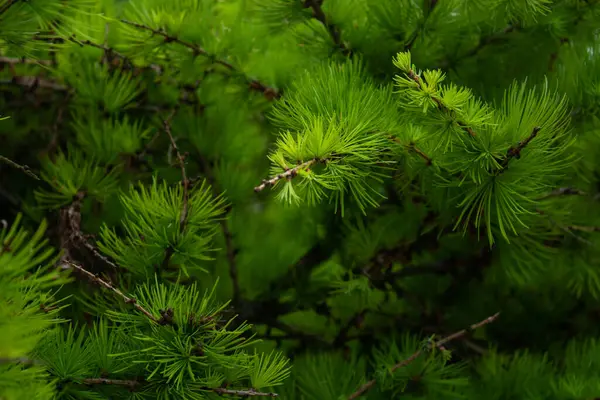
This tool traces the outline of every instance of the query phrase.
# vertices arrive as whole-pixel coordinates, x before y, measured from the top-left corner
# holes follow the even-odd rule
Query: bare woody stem
[[[442,99],[435,96],[431,96],[431,98],[434,102],[439,110],[444,112],[451,115],[451,110],[446,107],[443,103]],[[408,71],[407,76],[415,82],[418,86],[419,90],[423,90],[422,81],[418,74],[416,74],[412,69]],[[472,128],[471,128],[465,123],[461,121],[455,121],[459,127],[469,134],[471,137],[475,137],[476,135]]]
[[[497,313],[475,324],[471,325],[468,329],[464,329],[432,343],[430,344],[430,348],[443,346],[445,344],[449,342],[465,336],[469,332],[475,330],[483,326],[493,322],[499,317],[500,313]],[[360,387],[358,390],[348,397],[348,400],[354,400],[358,398],[374,387],[376,383],[376,379],[372,379]],[[422,350],[418,350],[409,357],[391,367],[390,373],[393,373],[397,370],[411,363],[425,352]]]
[[[240,397],[274,397],[272,398],[278,397],[278,393],[260,392],[253,389],[244,389],[240,390],[221,388],[211,388],[206,387],[201,390],[211,391],[220,395],[232,395]],[[129,387],[129,389],[133,389],[145,383],[145,381],[131,380],[108,379],[104,378],[86,378],[81,380],[81,383],[87,385],[108,385]]]
[[[405,145],[405,147],[412,151],[424,160],[427,166],[431,166],[433,163],[433,159],[420,149],[416,147],[415,143],[412,142],[407,145]],[[403,143],[397,138],[392,135],[389,135],[388,138],[394,142],[399,144]]]
[[[139,23],[123,19],[119,21],[133,27],[150,32],[154,35],[161,36],[163,37],[165,43],[177,43],[191,50],[194,56],[202,55],[208,58],[213,62],[222,66],[235,73],[244,77],[249,84],[251,89],[262,91],[267,97],[273,98],[277,98],[281,95],[276,90],[265,85],[256,80],[253,80],[249,78],[230,63],[222,59],[218,59],[215,55],[211,54],[199,45],[183,40],[170,34],[163,30],[153,28]]]
[[[541,129],[541,127],[537,126],[533,128],[533,129],[530,135],[523,141],[519,142],[517,146],[511,146],[508,150],[505,156],[500,163],[502,169],[497,173],[499,174],[505,171],[508,167],[510,160],[514,158],[519,159],[521,152],[537,135]]]
[[[3,162],[10,165],[15,168],[20,170],[24,173],[37,180],[41,180],[40,179],[36,174],[31,171],[30,167],[26,165],[22,165],[15,162],[10,159],[0,155],[0,162]]]
[[[88,385],[105,385],[124,386],[128,387],[132,389],[139,385],[141,382],[133,380],[120,380],[116,379],[94,378],[86,378],[82,379],[82,383]]]
[[[129,304],[133,304],[134,308],[143,314],[147,317],[154,322],[159,323],[159,320],[142,306],[138,304],[136,299],[128,296],[108,282],[104,280],[92,273],[87,270],[81,266],[67,259],[63,259],[63,268],[68,269],[73,268],[83,274],[87,277],[94,283],[107,289],[113,292],[124,300],[125,303]]]
[[[274,398],[279,396],[275,393],[265,392],[260,392],[253,389],[243,390],[239,390],[220,388],[213,389],[207,389],[214,392],[220,395],[233,395],[241,397],[272,397]]]
[[[0,7],[0,16],[1,16],[7,12],[11,7],[20,1],[21,0],[8,0],[7,2]]]
[[[279,181],[283,179],[290,179],[297,175],[299,170],[310,167],[315,164],[320,160],[315,158],[308,161],[302,163],[290,169],[288,169],[284,172],[277,175],[269,179],[263,180],[262,183],[254,188],[254,192],[259,192],[263,190],[268,186],[273,186]]]
[[[327,21],[327,18],[322,8],[323,0],[304,0],[304,7],[312,9],[314,18],[320,22],[328,30],[333,41],[337,47],[344,51],[348,50],[345,45],[341,39],[341,34],[338,27],[331,23]]]
[[[163,122],[164,129],[176,154],[181,171],[183,188],[183,196],[182,209],[179,224],[180,222],[180,232],[184,231],[187,219],[189,204],[189,179],[188,181],[185,165],[185,157],[180,152],[171,131],[171,122],[176,112],[175,108]]]
[[[1,58],[0,56],[0,64],[17,65],[19,64],[38,65],[52,66],[52,61],[48,60],[41,60],[22,58],[16,58],[6,57],[2,56]]]

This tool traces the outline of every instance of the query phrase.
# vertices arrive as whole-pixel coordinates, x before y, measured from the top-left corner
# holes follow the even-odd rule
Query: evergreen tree
[[[532,399],[591,400],[600,397],[600,206],[600,0],[0,0],[0,399],[199,399],[275,397],[292,400],[389,399]]]

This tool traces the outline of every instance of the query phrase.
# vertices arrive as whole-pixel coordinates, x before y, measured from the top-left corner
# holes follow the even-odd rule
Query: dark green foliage
[[[0,0],[0,399],[199,399],[277,397],[290,400],[507,399],[595,400],[600,397],[600,262],[600,166],[600,0]]]

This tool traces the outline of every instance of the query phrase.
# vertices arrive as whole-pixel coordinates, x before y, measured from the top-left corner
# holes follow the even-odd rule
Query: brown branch
[[[430,348],[443,346],[444,344],[462,337],[471,331],[493,322],[501,315],[497,313],[475,324],[471,325],[468,329],[464,329],[441,339],[441,340],[432,342],[428,347]],[[358,390],[348,397],[348,400],[354,400],[365,394],[368,391],[376,384],[376,379],[372,379],[360,387]],[[397,370],[409,364],[419,357],[419,356],[425,352],[422,350],[418,350],[409,357],[402,361],[396,364],[391,368],[390,373],[393,373]]]
[[[0,80],[0,84],[12,84],[22,86],[27,88],[32,91],[36,90],[38,88],[44,88],[51,89],[57,91],[67,91],[70,89],[66,86],[51,80],[41,78],[34,76],[14,76],[10,79],[6,79]]]
[[[253,396],[262,397],[278,397],[279,395],[275,393],[264,392],[260,392],[253,389],[242,390],[238,390],[222,388],[209,388],[204,390],[209,390],[216,393],[220,395],[233,395],[241,397],[255,397]]]
[[[321,23],[328,31],[335,45],[344,52],[347,52],[348,50],[346,46],[342,41],[341,36],[341,32],[337,26],[327,21],[327,18],[322,8],[323,0],[304,0],[304,8],[311,8],[313,13],[313,17]]]
[[[67,270],[74,268],[75,269],[90,279],[90,281],[111,291],[123,299],[126,304],[133,304],[134,308],[143,314],[149,319],[154,322],[159,323],[159,319],[158,319],[143,307],[139,305],[136,299],[128,296],[108,282],[102,279],[96,275],[88,271],[81,266],[69,260],[63,256],[61,268]]]
[[[315,158],[308,161],[302,163],[290,169],[286,169],[286,171],[275,176],[271,178],[263,180],[262,183],[254,188],[254,192],[259,192],[263,190],[268,186],[272,186],[276,184],[279,180],[284,179],[290,179],[296,176],[299,170],[310,167],[321,160]]]
[[[422,81],[419,75],[412,70],[412,69],[408,71],[407,76],[414,81],[417,85],[419,90],[423,91]],[[448,114],[452,114],[451,110],[446,107],[443,103],[442,99],[431,95],[431,99],[435,102],[438,109]],[[455,120],[458,126],[460,127],[472,137],[476,136],[475,132],[465,123],[461,121]]]
[[[432,158],[428,156],[428,155],[418,148],[416,147],[415,143],[412,142],[407,145],[404,145],[405,147],[414,152],[425,161],[427,166],[432,166],[433,162]],[[394,142],[402,145],[402,144],[401,140],[396,137],[392,135],[388,135],[388,138]]]
[[[538,200],[542,200],[553,197],[568,196],[568,195],[587,196],[586,192],[580,190],[575,188],[569,187],[563,187],[555,190],[537,199]]]
[[[419,36],[419,31],[423,29],[433,11],[438,3],[438,0],[430,0],[428,5],[426,5],[427,9],[426,10],[426,14],[423,21],[419,25],[419,27],[415,29],[409,38],[404,47],[404,51],[408,51],[411,50],[414,44]]]
[[[521,151],[535,138],[541,129],[541,127],[537,126],[533,128],[533,129],[530,135],[523,141],[519,142],[517,146],[511,146],[508,150],[505,156],[500,163],[501,167],[497,174],[503,173],[508,167],[510,160],[514,158],[519,159],[521,155]]]
[[[241,292],[239,282],[235,247],[233,243],[233,236],[228,226],[227,219],[224,218],[219,221],[224,238],[225,241],[226,253],[229,269],[229,274],[232,281],[233,291],[233,297],[232,301],[235,306],[239,306],[241,298]],[[208,181],[212,188],[214,197],[218,197],[219,195],[216,182],[212,168],[209,162],[202,154],[198,154],[198,160]],[[231,211],[229,207],[227,209],[227,214]]]
[[[72,202],[70,206],[65,209],[61,210],[64,224],[63,226],[68,227],[68,232],[63,232],[63,233],[74,237],[96,257],[117,270],[119,267],[105,256],[100,253],[86,238],[81,230],[81,202],[85,196],[85,192],[81,192],[76,195],[76,199]],[[67,242],[63,242],[63,248],[66,248],[68,244]]]
[[[81,382],[86,385],[109,385],[124,386],[128,387],[132,389],[143,383],[135,380],[122,380],[116,379],[94,378],[84,378]]]
[[[0,155],[0,161],[10,165],[15,168],[20,170],[27,175],[37,180],[41,180],[40,179],[36,174],[31,171],[30,167],[26,165],[22,165],[15,162],[4,156]]]
[[[176,154],[181,171],[183,188],[183,196],[182,209],[179,224],[180,222],[180,232],[185,231],[189,205],[189,182],[186,171],[185,162],[185,157],[180,152],[171,131],[171,122],[176,112],[175,108],[163,122],[163,127],[170,141],[172,147]]]
[[[15,58],[0,56],[0,64],[19,65],[17,64],[38,65],[50,66],[54,63],[53,62],[49,60],[44,60],[28,59],[24,57],[22,58]]]
[[[508,34],[517,30],[519,26],[514,24],[510,24],[500,31],[489,35],[481,37],[477,45],[467,52],[453,61],[445,60],[441,63],[441,69],[451,69],[455,68],[457,64],[467,59],[475,56],[488,46],[494,44],[499,43],[507,39]]]
[[[121,22],[139,29],[147,31],[152,33],[152,35],[162,36],[165,43],[177,43],[191,50],[193,55],[196,56],[201,55],[206,57],[216,64],[222,65],[229,70],[243,77],[248,83],[251,89],[261,91],[268,98],[280,98],[280,93],[275,89],[271,88],[266,85],[259,82],[259,81],[248,78],[245,74],[237,69],[230,63],[222,59],[218,59],[215,55],[210,53],[200,46],[196,44],[183,40],[176,36],[171,35],[165,31],[160,29],[156,29],[139,23],[123,19],[120,19]]]
[[[20,1],[21,0],[7,0],[0,8],[0,16],[1,16],[7,12],[11,7]]]
[[[233,395],[241,397],[252,397],[256,396],[269,397],[278,397],[278,393],[260,392],[253,389],[243,389],[239,390],[223,388],[214,388],[204,387],[200,390],[211,391],[220,395]],[[128,387],[131,391],[141,385],[145,384],[145,381],[112,379],[102,378],[86,378],[81,380],[81,383],[87,385],[106,385],[121,386]]]

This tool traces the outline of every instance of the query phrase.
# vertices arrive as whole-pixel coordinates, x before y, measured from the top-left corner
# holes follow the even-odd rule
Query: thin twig
[[[116,288],[108,282],[102,279],[96,275],[88,271],[81,266],[63,257],[62,262],[62,269],[69,269],[73,268],[85,275],[94,283],[107,289],[113,292],[117,295],[123,299],[126,304],[133,304],[135,309],[142,313],[152,321],[158,323],[159,323],[159,319],[158,319],[143,307],[139,305],[136,299],[132,297],[126,296],[123,292]]]
[[[541,129],[541,127],[537,126],[533,128],[533,129],[530,135],[526,139],[521,142],[519,142],[517,146],[511,146],[508,150],[504,158],[500,161],[501,169],[496,174],[500,174],[504,172],[508,167],[510,160],[514,158],[519,159],[521,155],[521,151],[535,138]]]
[[[279,396],[278,394],[270,392],[260,392],[253,389],[241,390],[230,389],[222,388],[209,388],[204,390],[209,390],[216,393],[220,395],[233,395],[241,397],[272,397],[274,398]]]
[[[583,191],[576,188],[568,187],[563,187],[555,190],[537,199],[538,200],[542,200],[553,197],[568,196],[568,195],[587,196],[586,192]]]
[[[213,63],[221,65],[244,78],[250,86],[251,89],[261,91],[269,99],[280,97],[280,93],[276,90],[258,81],[249,78],[230,63],[222,59],[219,59],[214,55],[210,53],[200,46],[194,43],[189,42],[172,35],[163,30],[154,28],[135,22],[123,19],[119,20],[125,24],[132,26],[136,28],[150,32],[154,35],[161,36],[163,37],[165,43],[177,43],[191,50],[194,56],[202,55],[210,59]]]
[[[263,190],[268,186],[272,186],[276,184],[279,180],[284,179],[290,179],[296,176],[299,170],[310,167],[316,163],[321,160],[314,158],[298,165],[290,169],[286,169],[286,171],[275,176],[269,179],[262,180],[262,183],[254,188],[254,192],[259,192]]]
[[[118,270],[119,267],[98,251],[95,246],[88,242],[81,230],[81,202],[86,194],[82,192],[77,195],[76,200],[71,203],[71,205],[64,210],[66,220],[69,227],[70,233],[72,235],[82,244],[97,257],[112,267]]]
[[[413,80],[417,85],[419,90],[423,91],[424,89],[422,85],[422,80],[420,76],[411,69],[408,71],[407,76]],[[438,109],[448,114],[451,114],[451,110],[446,107],[441,99],[435,96],[429,96],[435,102]],[[459,127],[469,134],[471,137],[475,137],[476,135],[472,128],[471,128],[465,123],[461,121],[455,120],[455,121]]]
[[[427,22],[427,21],[438,3],[438,0],[430,0],[430,2],[427,6],[426,14],[423,21],[419,25],[419,27],[415,29],[409,38],[404,47],[404,51],[408,51],[411,50],[414,44],[419,36],[419,32],[423,29]]]
[[[7,2],[3,4],[0,8],[0,16],[1,16],[7,12],[11,7],[20,1],[21,0],[7,0]]]
[[[327,21],[327,18],[322,8],[323,0],[304,0],[304,7],[312,9],[314,18],[320,22],[328,31],[335,45],[340,49],[345,52],[347,51],[346,45],[342,42],[341,35],[339,28],[335,25]]]
[[[86,378],[82,379],[82,383],[86,385],[107,385],[124,386],[128,387],[132,389],[136,387],[141,384],[141,382],[133,380],[105,379],[107,378]]]
[[[66,86],[51,80],[45,79],[40,78],[35,76],[14,76],[10,79],[6,79],[0,80],[0,84],[10,84],[22,86],[27,88],[33,91],[38,88],[44,88],[51,89],[57,91],[67,91],[70,89]]]
[[[41,65],[50,66],[53,64],[52,61],[48,60],[42,60],[22,58],[14,58],[1,56],[0,59],[0,64],[19,65],[17,64],[37,65]]]
[[[186,226],[189,204],[189,182],[186,171],[185,162],[185,157],[180,152],[171,131],[171,122],[177,110],[175,108],[163,122],[163,128],[169,139],[172,147],[176,154],[180,168],[182,177],[183,193],[182,209],[179,224],[180,222],[180,232],[184,231]]]
[[[1,155],[0,156],[0,161],[10,165],[15,168],[20,170],[29,176],[37,180],[41,180],[40,179],[36,174],[32,172],[29,166],[25,165],[21,165],[13,161],[8,158]]]
[[[430,348],[443,346],[445,344],[451,341],[459,338],[465,335],[470,331],[475,330],[494,321],[499,317],[500,313],[497,313],[477,323],[470,326],[469,329],[464,329],[448,336],[438,341],[435,341],[430,344]],[[358,390],[348,397],[348,400],[354,400],[365,394],[368,391],[376,384],[376,379],[372,379],[360,387]],[[393,373],[397,370],[409,364],[419,357],[424,351],[422,350],[418,350],[409,357],[402,361],[396,364],[391,368],[390,373]]]

